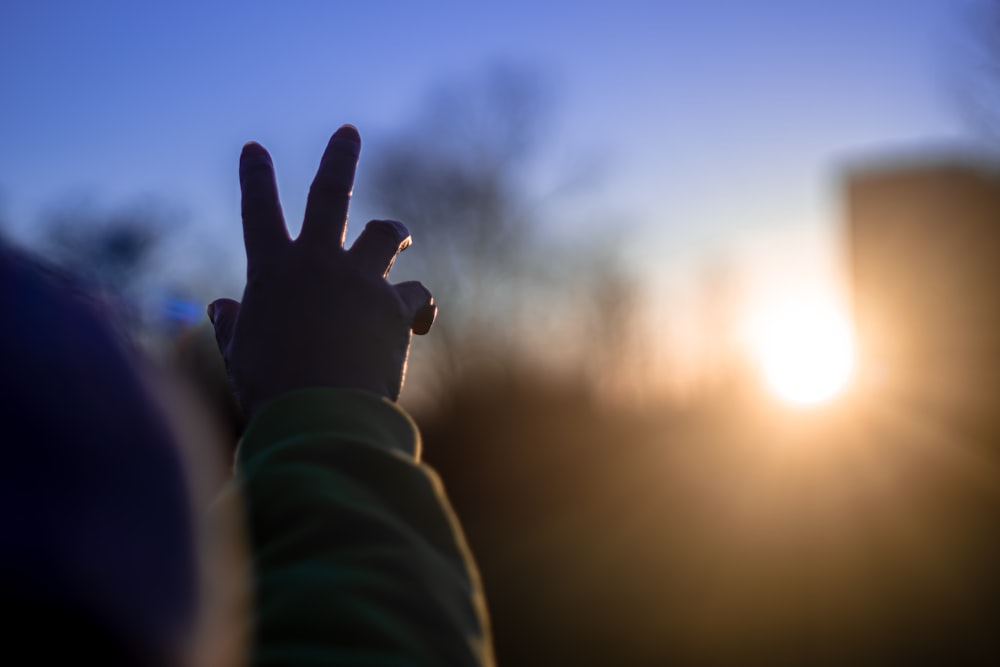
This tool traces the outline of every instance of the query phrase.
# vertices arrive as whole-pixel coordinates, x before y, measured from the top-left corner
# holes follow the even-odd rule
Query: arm
[[[426,333],[437,312],[429,292],[417,282],[392,285],[385,280],[396,254],[410,243],[405,226],[393,221],[371,221],[350,249],[343,248],[347,211],[360,145],[356,129],[344,125],[331,139],[311,188],[301,235],[289,240],[281,213],[270,156],[258,144],[245,145],[240,164],[244,233],[248,259],[247,283],[242,303],[220,299],[208,307],[233,384],[250,421],[238,457],[248,514],[257,594],[254,656],[257,664],[492,664],[492,650],[479,579],[456,521],[435,474],[418,463],[419,438],[413,423],[393,402],[401,389],[411,333]]]
[[[367,392],[333,389],[310,389],[285,395],[265,407],[251,425],[241,445],[239,459],[248,507],[250,536],[257,578],[256,664],[482,665],[491,662],[484,601],[472,560],[436,475],[415,460],[419,443],[416,427],[395,405]]]

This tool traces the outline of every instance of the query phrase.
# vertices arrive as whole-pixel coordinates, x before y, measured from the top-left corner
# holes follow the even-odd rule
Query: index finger
[[[343,246],[346,231],[348,207],[360,151],[360,135],[353,125],[343,125],[334,133],[328,144],[309,192],[300,238],[308,243]]]
[[[260,145],[253,141],[244,145],[240,158],[239,171],[241,191],[241,211],[243,223],[245,245],[249,270],[276,247],[289,241],[279,201],[273,165],[269,153]]]

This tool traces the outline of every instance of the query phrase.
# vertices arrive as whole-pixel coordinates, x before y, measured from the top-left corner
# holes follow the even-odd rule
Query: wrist
[[[314,387],[295,390],[277,396],[261,405],[248,424],[240,447],[239,460],[242,465],[249,465],[271,447],[275,443],[285,442],[305,433],[330,435],[333,440],[364,444],[394,451],[419,461],[420,441],[417,427],[407,413],[385,397],[364,390],[323,387]]]

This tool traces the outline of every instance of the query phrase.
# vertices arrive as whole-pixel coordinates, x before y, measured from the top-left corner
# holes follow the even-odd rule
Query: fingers
[[[365,271],[386,277],[397,254],[411,245],[411,239],[408,229],[400,222],[389,220],[373,220],[368,223],[361,234],[349,250],[349,254],[357,265]]]
[[[208,315],[213,324],[218,346],[225,360],[228,348],[235,328],[235,324],[240,310],[240,303],[231,299],[219,299],[209,304],[207,308]]]
[[[300,240],[310,244],[335,245],[342,247],[346,230],[348,206],[353,186],[355,172],[360,152],[360,137],[353,125],[342,125],[330,139],[309,192]]]
[[[409,281],[395,285],[396,290],[403,302],[412,320],[411,326],[413,333],[420,335],[428,333],[437,315],[437,309],[433,297],[427,288],[417,281]]]
[[[289,243],[289,239],[281,211],[273,165],[268,152],[256,142],[248,142],[243,148],[240,158],[239,173],[242,197],[241,204],[245,244],[249,271],[251,266],[259,262],[279,244]]]

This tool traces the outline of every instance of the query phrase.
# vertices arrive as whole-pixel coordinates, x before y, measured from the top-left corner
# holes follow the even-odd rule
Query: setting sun
[[[760,314],[751,327],[751,342],[752,350],[767,386],[782,399],[798,404],[813,404],[831,398],[845,387],[852,373],[854,364],[854,340],[847,319],[831,304],[816,302],[804,302],[785,305]]]

